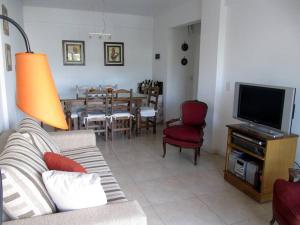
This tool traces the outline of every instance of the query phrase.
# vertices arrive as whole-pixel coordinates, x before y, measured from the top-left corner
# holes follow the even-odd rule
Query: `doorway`
[[[193,24],[185,25],[177,27],[171,28],[170,31],[168,51],[168,64],[167,87],[167,108],[166,106],[167,114],[167,119],[178,117],[180,105],[183,101],[196,99],[197,95],[198,82],[199,66],[200,44],[200,33],[201,23],[195,23]]]

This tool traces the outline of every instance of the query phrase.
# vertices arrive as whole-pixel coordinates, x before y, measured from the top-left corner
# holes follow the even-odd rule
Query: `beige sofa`
[[[137,201],[128,201],[119,186],[116,180],[113,176],[100,151],[96,145],[96,140],[94,132],[86,130],[84,131],[56,132],[50,134],[53,139],[58,145],[63,155],[69,157],[82,164],[86,168],[88,172],[98,173],[101,178],[101,182],[108,199],[108,204],[104,206],[89,208],[67,212],[53,214],[35,217],[27,219],[23,219],[3,222],[3,225],[147,225],[147,219],[142,209]],[[0,136],[0,152],[2,151],[9,135],[12,131],[4,131]]]

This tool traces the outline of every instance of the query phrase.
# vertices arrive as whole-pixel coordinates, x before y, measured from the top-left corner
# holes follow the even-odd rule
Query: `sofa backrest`
[[[4,149],[5,146],[10,135],[16,131],[12,129],[8,129],[10,130],[6,130],[1,133],[0,134],[0,155]],[[8,221],[9,220],[8,216],[4,213],[4,211],[1,212],[3,212],[2,214],[2,222]],[[2,193],[2,189],[0,189],[1,195]]]
[[[1,154],[5,146],[10,135],[16,131],[12,129],[7,129],[9,130],[6,130],[1,133],[0,134],[0,154]]]

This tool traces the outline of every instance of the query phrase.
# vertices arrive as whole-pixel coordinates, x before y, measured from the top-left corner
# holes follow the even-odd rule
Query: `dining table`
[[[85,106],[86,104],[86,97],[84,96],[77,96],[73,98],[61,98],[60,100],[64,110],[66,117],[68,125],[68,129],[72,131],[72,124],[71,111],[72,107],[76,107]],[[134,113],[136,118],[136,134],[139,134],[141,129],[140,126],[141,116],[140,111],[141,113],[141,107],[143,104],[144,100],[148,99],[146,94],[133,93],[132,96],[132,103],[135,109]],[[129,98],[128,97],[118,96],[119,100],[124,100],[124,102],[128,102]]]

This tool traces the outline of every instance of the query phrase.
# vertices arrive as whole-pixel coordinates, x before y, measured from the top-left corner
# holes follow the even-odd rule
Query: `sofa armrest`
[[[78,130],[74,131],[67,131],[51,132],[49,133],[53,141],[58,145],[61,150],[67,150],[76,148],[92,146],[96,146],[96,138],[95,133],[91,130]]]
[[[139,204],[135,201],[129,201],[125,202],[102,206],[97,207],[89,208],[66,212],[47,215],[41,216],[25,219],[16,220],[2,223],[4,225],[147,225],[147,218]]]

